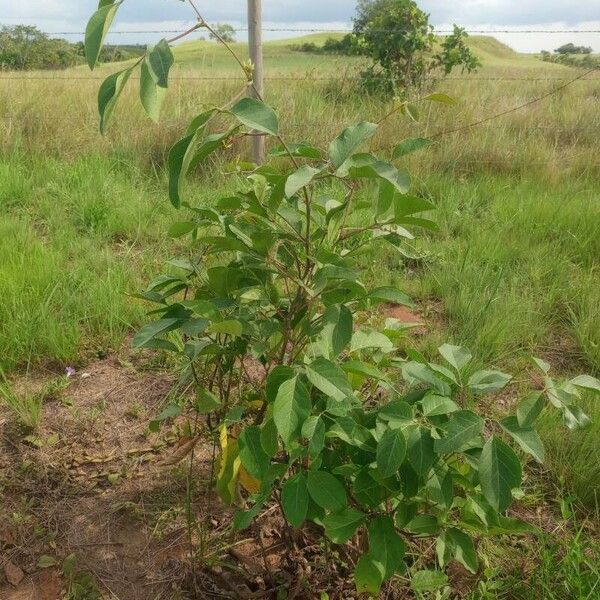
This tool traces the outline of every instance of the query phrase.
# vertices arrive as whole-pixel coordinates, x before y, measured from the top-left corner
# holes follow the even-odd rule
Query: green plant
[[[41,418],[42,398],[40,395],[25,393],[16,393],[0,368],[0,403],[3,404],[13,413],[24,430],[29,433],[37,430]]]
[[[197,441],[199,417],[205,418],[207,431],[222,447],[215,487],[225,502],[241,506],[233,521],[236,528],[246,529],[267,503],[276,500],[290,525],[299,528],[307,519],[318,524],[331,542],[342,545],[361,531],[369,550],[354,558],[357,591],[377,594],[383,582],[406,569],[404,558],[406,540],[433,537],[441,569],[453,558],[473,572],[478,570],[475,536],[532,531],[527,524],[504,515],[521,483],[522,465],[514,447],[542,462],[545,449],[533,425],[547,404],[558,408],[570,429],[585,426],[589,420],[576,404],[581,388],[600,392],[600,381],[585,375],[560,383],[549,377],[549,365],[536,358],[544,380],[544,390],[527,395],[518,405],[516,415],[497,420],[480,416],[472,410],[476,398],[503,390],[512,377],[496,370],[474,370],[468,349],[446,344],[438,349],[446,364],[431,363],[415,350],[400,358],[396,345],[402,324],[389,318],[381,328],[369,317],[382,302],[411,303],[404,293],[392,286],[367,287],[361,280],[362,259],[374,245],[383,243],[403,254],[412,227],[436,228],[426,215],[435,205],[409,192],[410,176],[396,163],[432,142],[416,137],[397,144],[387,161],[361,150],[383,123],[360,122],[343,130],[325,150],[305,143],[291,144],[281,137],[276,112],[260,99],[236,98],[231,104],[202,111],[169,153],[169,196],[174,207],[187,210],[187,217],[168,230],[173,238],[190,238],[188,255],[169,262],[174,271],[157,277],[140,297],[155,304],[154,320],[135,334],[134,346],[171,351],[184,365],[184,379],[194,384],[196,395],[187,407],[196,413],[189,430],[191,454]],[[218,150],[255,134],[274,139],[270,166],[235,163],[241,187],[210,205],[189,203],[184,194],[184,178],[190,169]],[[99,104],[102,131],[134,68],[141,65],[142,103],[152,118],[158,114],[173,57],[165,39],[135,65],[110,76],[100,87]],[[90,22],[86,50],[90,66],[95,65],[105,33],[119,4],[103,2]],[[414,574],[411,586],[418,593],[447,585],[442,571],[422,570]],[[156,421],[182,413],[182,406],[170,406]],[[252,87],[252,66],[235,57]],[[401,102],[386,116],[411,109]],[[441,94],[424,99],[448,102]],[[197,27],[212,28],[199,16]]]
[[[468,72],[475,71],[481,64],[466,44],[468,36],[464,30],[454,25],[454,32],[442,41],[441,48],[436,51],[436,37],[429,22],[429,16],[412,0],[361,0],[358,4],[357,15],[354,21],[354,35],[362,52],[373,60],[373,66],[363,73],[363,81],[369,89],[403,97],[421,93],[424,89],[434,87],[436,78],[450,74],[454,68],[460,67]]]
[[[235,42],[235,30],[233,26],[227,23],[219,23],[214,26],[214,33],[210,31],[209,38],[217,41],[220,39],[228,43]]]
[[[75,554],[70,554],[63,561],[62,569],[66,584],[66,591],[65,600],[98,600],[102,597],[95,578],[91,573],[77,570],[77,558]]]

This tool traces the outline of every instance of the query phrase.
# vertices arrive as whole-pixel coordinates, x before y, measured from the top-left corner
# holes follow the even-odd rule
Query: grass
[[[0,224],[0,293],[4,299],[0,307],[0,366],[7,369],[50,362],[70,363],[120,346],[133,325],[138,322],[143,312],[141,307],[127,299],[126,294],[140,287],[161,255],[162,237],[159,221],[166,211],[158,193],[138,172],[110,157],[92,155],[77,160],[67,166],[63,161],[37,156],[34,167],[18,155],[1,159],[2,195],[0,199],[3,218]],[[150,259],[144,251],[150,246],[154,247]],[[136,178],[142,187],[135,187]]]
[[[542,536],[541,544],[534,544],[533,561],[524,562],[522,551],[499,544],[494,547],[488,543],[489,552],[486,559],[490,566],[485,571],[485,578],[480,581],[476,590],[467,596],[467,600],[527,600],[531,598],[543,598],[547,600],[593,600],[598,597],[600,589],[600,546],[597,542],[589,540],[581,528],[573,535],[567,533],[563,539]]]
[[[99,80],[91,77],[82,67],[51,78],[4,81],[0,95],[0,367],[12,372],[47,367],[58,370],[119,348],[144,317],[144,307],[127,295],[139,291],[181,248],[164,233],[179,216],[166,201],[164,165],[168,146],[181,136],[190,117],[210,103],[220,104],[243,85],[229,79],[237,72],[223,52],[209,42],[194,42],[177,48],[182,64],[174,75],[162,124],[154,125],[144,118],[137,99],[137,88],[132,82],[120,101],[109,135],[103,139],[97,132],[96,97]],[[600,165],[597,154],[600,113],[589,109],[599,102],[597,81],[580,81],[551,97],[482,126],[440,137],[435,147],[406,159],[416,190],[436,202],[440,232],[418,236],[413,250],[420,257],[406,262],[390,251],[372,256],[371,278],[399,284],[417,299],[434,327],[420,344],[430,353],[444,340],[468,345],[480,363],[522,373],[532,353],[543,357],[562,373],[586,371],[600,375],[599,197]],[[387,109],[380,101],[355,93],[352,80],[333,82],[321,79],[350,75],[361,60],[291,52],[284,41],[265,44],[267,77],[305,77],[303,81],[268,80],[267,99],[278,110],[284,134],[290,140],[307,140],[324,147],[346,124],[380,117]],[[486,65],[477,76],[444,82],[440,88],[459,100],[457,107],[426,107],[418,124],[400,118],[390,121],[372,142],[382,153],[402,138],[429,135],[475,121],[530,101],[560,83],[538,79],[575,77],[580,71],[517,54],[491,38],[474,38],[473,45]],[[506,598],[590,599],[598,596],[598,544],[581,533],[558,545],[542,539],[527,549],[536,569],[527,578],[516,568],[510,545],[500,542],[491,547],[488,575],[471,599]],[[561,491],[597,511],[600,476],[600,405],[584,401],[594,424],[585,432],[569,433],[547,417],[541,425],[551,471],[557,474]],[[220,176],[220,162],[198,171],[188,187],[192,201],[207,201],[226,194],[232,179]],[[35,423],[34,408],[4,385],[2,400]],[[246,151],[240,144],[226,152],[226,161]],[[114,68],[103,66],[93,77],[103,77]],[[495,81],[508,76],[531,81]]]
[[[27,432],[35,432],[39,426],[41,418],[42,400],[42,396],[26,393],[20,394],[15,391],[4,375],[0,370],[0,405],[6,406],[15,417],[20,426]]]

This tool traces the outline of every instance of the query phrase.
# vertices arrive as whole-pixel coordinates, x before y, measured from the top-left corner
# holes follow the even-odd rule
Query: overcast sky
[[[519,27],[549,29],[600,29],[600,0],[421,0],[418,5],[431,14],[431,22],[442,29],[456,23],[471,29],[502,27],[508,29]],[[355,0],[263,0],[263,15],[265,27],[310,28],[340,29],[350,27],[355,8]],[[7,24],[25,23],[38,25],[44,31],[82,31],[87,18],[97,5],[97,0],[0,0],[0,23]],[[189,5],[179,0],[125,0],[115,25],[116,29],[180,29],[193,18]],[[568,40],[594,47],[595,51],[600,51],[600,34],[497,34],[499,38],[521,51],[538,51],[543,48],[552,49]],[[226,21],[237,26],[245,26],[246,0],[196,0],[207,21]],[[155,41],[155,36],[118,36],[123,41]],[[294,34],[280,32],[266,32],[265,38],[284,37]]]

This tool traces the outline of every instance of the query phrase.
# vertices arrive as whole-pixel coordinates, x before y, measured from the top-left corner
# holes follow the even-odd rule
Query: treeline
[[[333,54],[350,56],[363,55],[366,53],[364,48],[361,47],[356,37],[350,33],[339,39],[329,37],[321,47],[313,42],[306,42],[302,44],[293,44],[288,47],[294,51],[323,54]]]
[[[71,43],[65,40],[50,38],[36,27],[23,25],[0,27],[0,70],[30,70],[63,69],[84,63],[84,42]],[[145,52],[145,45],[121,45],[119,46],[104,46],[100,58],[100,62],[111,62],[127,60],[139,56]]]
[[[569,66],[585,68],[600,68],[600,56],[592,54],[592,47],[578,46],[572,43],[568,43],[555,49],[553,53],[545,50],[541,51],[541,59],[546,62],[550,62]]]

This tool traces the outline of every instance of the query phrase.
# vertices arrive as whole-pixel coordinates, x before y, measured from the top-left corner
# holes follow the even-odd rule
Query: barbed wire
[[[489,34],[493,33],[516,34],[547,33],[548,34],[600,34],[600,29],[492,29],[466,29],[467,34]],[[342,28],[331,28],[327,29],[319,28],[285,28],[263,27],[262,31],[266,32],[307,33],[352,33],[354,29]],[[178,34],[183,33],[183,30],[177,29],[152,29],[150,30],[119,30],[109,31],[107,35],[155,34]],[[54,32],[44,32],[44,34],[49,36],[56,35],[85,35],[85,32],[77,31],[58,31]],[[405,30],[399,29],[372,29],[370,33],[401,33]],[[455,30],[447,29],[434,29],[432,33],[450,34]],[[238,33],[247,32],[248,28],[243,27],[239,28],[234,28],[233,31]],[[194,32],[194,34],[205,33],[201,28]]]
[[[442,81],[482,81],[486,82],[495,81],[543,82],[555,82],[574,81],[570,78],[562,77],[465,77],[447,77]],[[106,78],[102,76],[73,76],[63,77],[59,75],[22,75],[0,75],[0,80],[42,80],[65,81],[83,81],[88,80],[101,81]],[[294,76],[265,76],[264,81],[286,81],[309,82],[316,81],[347,82],[352,83],[360,80],[356,77]],[[226,76],[181,76],[170,78],[170,82],[183,81],[242,81],[242,77]],[[577,81],[600,81],[600,77],[586,77],[578,78]],[[591,69],[594,71],[599,69]]]

